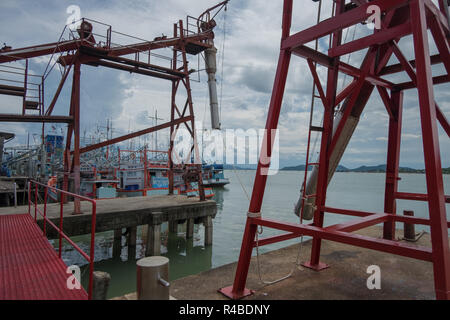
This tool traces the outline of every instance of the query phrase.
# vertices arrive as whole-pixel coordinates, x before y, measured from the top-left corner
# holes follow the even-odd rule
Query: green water
[[[236,261],[238,258],[249,202],[241,185],[251,194],[255,171],[226,171],[226,176],[232,181],[225,188],[215,189],[215,199],[219,208],[214,223],[213,246],[204,248],[203,244],[204,230],[202,225],[195,226],[194,239],[185,240],[183,230],[184,226],[180,226],[178,234],[168,234],[166,225],[163,225],[163,242],[162,253],[170,259],[170,281]],[[336,173],[329,188],[327,206],[376,212],[383,212],[384,187],[385,175],[374,173]],[[109,298],[136,291],[136,260],[144,256],[145,247],[142,240],[142,229],[139,227],[136,252],[128,252],[124,236],[122,240],[123,246],[120,256],[113,258],[113,232],[100,233],[96,235],[95,270],[110,272],[112,278],[109,291]],[[298,222],[298,218],[292,213],[294,205],[297,200],[303,175],[303,172],[282,172],[269,177],[264,199],[262,212],[263,216],[290,222]],[[399,191],[423,193],[426,189],[424,174],[400,174],[402,179],[399,184]],[[76,264],[82,266],[83,283],[86,284],[87,269],[82,257],[69,246],[64,246],[63,258],[68,265]],[[423,202],[401,200],[397,202],[398,212],[405,210],[414,210],[417,217],[427,217],[427,204]],[[352,218],[339,215],[327,214],[325,218],[325,225],[335,224]],[[261,248],[262,253],[298,242],[297,238],[286,242],[274,244]],[[89,236],[73,237],[85,252],[89,251]],[[445,193],[450,194],[450,175],[444,175]],[[274,230],[264,229],[263,237],[280,233]],[[416,230],[428,230],[427,227],[416,226]],[[450,218],[450,205],[447,203],[447,212]]]

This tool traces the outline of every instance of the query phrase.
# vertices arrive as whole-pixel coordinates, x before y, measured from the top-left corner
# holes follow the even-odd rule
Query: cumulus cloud
[[[282,1],[230,1],[225,21],[224,15],[219,15],[216,33],[216,46],[219,50],[219,69],[217,74],[222,124],[223,128],[261,129],[265,125],[278,58],[281,30]],[[74,3],[80,6],[82,15],[112,25],[113,29],[145,39],[151,39],[162,34],[171,35],[175,22],[189,14],[196,16],[206,8],[215,4],[217,0],[192,1],[172,0],[165,1],[143,0],[128,2],[113,0],[108,2],[81,0],[74,2],[52,0],[41,2],[3,0],[0,6],[0,22],[3,32],[0,41],[16,47],[57,41],[67,18],[66,7]],[[170,118],[170,82],[103,68],[82,66],[81,105],[82,131],[91,131],[98,125],[106,125],[106,119],[111,118],[116,136],[132,130],[139,130],[154,124],[153,116],[156,108],[161,122]],[[293,56],[280,119],[280,149],[281,165],[296,165],[304,162],[311,100],[312,80],[308,67],[304,60]],[[375,89],[341,163],[347,166],[385,163],[388,116]],[[401,155],[402,165],[417,167],[423,166],[420,132],[419,110],[416,92],[409,90],[405,94],[404,130]],[[210,121],[206,80],[205,74],[200,72],[200,83],[192,82],[192,89],[196,119],[208,127]],[[317,9],[317,2],[296,0],[294,5],[293,33],[315,24]],[[41,127],[35,124],[1,124],[2,130],[14,131],[18,136],[14,143],[25,143],[28,131],[39,134]],[[446,83],[436,87],[435,96],[442,110],[450,119],[450,92]],[[67,82],[55,110],[55,114],[68,114],[71,81]],[[443,165],[450,166],[450,150],[448,138],[439,127]],[[20,103],[0,95],[0,112],[20,112]],[[55,71],[46,83],[46,101],[50,100],[60,79],[59,71]],[[360,25],[345,32],[346,42],[367,35],[369,30]],[[400,47],[408,58],[414,56],[410,38],[400,41]],[[364,52],[342,58],[355,66],[360,66]],[[31,65],[35,73],[42,73],[48,60],[36,59]],[[320,126],[320,116],[323,109],[319,100],[316,100],[316,111],[315,124]],[[328,17],[331,9],[330,2],[325,1],[322,18]],[[388,77],[392,81],[409,81],[405,74]],[[326,69],[318,67],[318,73],[325,87]],[[190,67],[202,69],[197,64],[197,57],[190,57]],[[319,43],[320,50],[325,51],[328,39],[324,38]],[[433,73],[438,74],[443,72],[442,66],[433,66]],[[351,80],[347,77],[340,77],[339,87]],[[186,96],[180,95],[177,103],[182,107]],[[399,63],[393,57],[389,63]],[[436,50],[431,40],[431,49]],[[226,34],[223,28],[226,21]]]

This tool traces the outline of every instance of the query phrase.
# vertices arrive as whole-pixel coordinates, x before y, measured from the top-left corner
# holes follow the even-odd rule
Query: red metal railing
[[[63,238],[77,251],[86,259],[89,264],[89,274],[88,295],[88,299],[92,299],[94,262],[95,246],[96,214],[96,201],[92,199],[72,193],[62,190],[34,181],[28,181],[28,197],[29,201],[28,206],[28,212],[31,216],[31,207],[34,206],[34,218],[36,223],[38,212],[43,218],[43,232],[46,237],[46,226],[48,222],[59,234],[59,244],[58,253],[60,259],[62,255],[62,242]],[[92,203],[91,239],[89,256],[63,232],[63,224],[64,202],[65,196],[70,196],[85,201]],[[59,226],[53,223],[47,216],[47,207],[48,193],[49,189],[57,195],[60,194],[60,213]],[[39,187],[43,188],[44,194],[43,213],[38,207],[38,191]],[[32,184],[34,184],[34,202],[31,200]]]

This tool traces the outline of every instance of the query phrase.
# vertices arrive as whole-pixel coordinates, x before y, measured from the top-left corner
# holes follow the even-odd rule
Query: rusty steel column
[[[173,122],[175,118],[176,98],[177,89],[179,84],[180,79],[176,81],[172,81],[172,85],[171,108],[171,115],[170,122],[171,120],[170,133],[170,141],[168,158],[169,162],[169,171],[168,175],[169,181],[169,194],[172,195],[174,194],[174,173],[173,154],[172,156],[174,145],[174,138],[175,140],[174,134],[175,130]],[[177,52],[175,48],[173,48],[173,52],[172,69],[177,71]],[[174,38],[176,38],[178,33],[177,24],[174,24]]]
[[[184,43],[181,46],[181,51],[183,62],[183,67],[185,75],[184,82],[185,88],[186,86],[188,109],[189,107],[189,113],[192,118],[191,123],[191,133],[193,141],[194,161],[198,174],[198,185],[200,201],[206,201],[205,194],[203,183],[202,172],[202,160],[200,159],[200,155],[197,138],[195,126],[195,122],[193,104],[190,82],[189,70],[186,52]],[[180,36],[183,41],[184,36],[183,21],[179,20]]]
[[[80,194],[80,81],[81,65],[79,61],[77,60],[74,65],[73,84],[73,109],[74,121],[73,125],[74,131],[74,141],[73,164],[74,194]],[[81,203],[79,198],[74,198],[74,214],[81,214]]]

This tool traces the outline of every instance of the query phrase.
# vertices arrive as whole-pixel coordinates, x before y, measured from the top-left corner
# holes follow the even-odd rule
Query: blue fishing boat
[[[224,177],[224,169],[223,164],[212,164],[210,165],[203,165],[203,185],[209,187],[221,187],[226,185],[230,183],[229,179]]]

